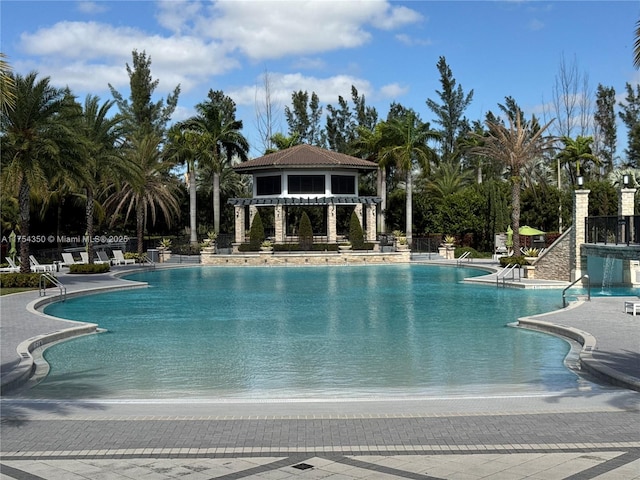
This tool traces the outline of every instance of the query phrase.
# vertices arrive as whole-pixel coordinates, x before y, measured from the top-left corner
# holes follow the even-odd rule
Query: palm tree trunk
[[[19,221],[20,227],[20,234],[22,238],[20,242],[20,273],[30,273],[31,271],[29,259],[29,242],[27,241],[29,234],[30,212],[30,187],[23,174],[19,189],[19,195],[20,217]]]
[[[519,176],[514,176],[511,178],[512,182],[512,208],[511,217],[513,232],[513,248],[517,255],[520,250],[520,236],[519,232],[520,222],[520,196],[521,180]]]
[[[196,182],[195,173],[193,169],[187,172],[189,185],[189,199],[190,219],[190,243],[195,246],[198,242],[197,231],[197,197]]]
[[[412,176],[410,168],[406,174],[406,228],[405,226],[407,242],[411,247],[412,241]]]
[[[220,229],[220,174],[214,171],[213,178],[213,202],[214,224],[214,231],[219,233]]]
[[[140,258],[143,254],[143,250],[144,222],[144,207],[142,198],[138,197],[136,204],[136,217],[137,239],[137,253]]]
[[[87,195],[86,212],[86,224],[87,246],[87,251],[89,264],[94,264],[94,250],[93,246],[94,226],[94,198],[92,189],[87,188],[86,195]]]

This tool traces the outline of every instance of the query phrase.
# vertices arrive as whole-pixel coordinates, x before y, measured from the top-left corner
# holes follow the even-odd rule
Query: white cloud
[[[423,39],[415,38],[403,33],[395,35],[395,38],[400,42],[408,46],[430,46],[434,43],[429,39]]]
[[[379,96],[383,98],[394,100],[408,93],[409,91],[409,87],[400,85],[397,83],[394,83],[385,85],[380,89]]]
[[[365,29],[369,25],[378,28],[392,29],[419,20],[422,16],[405,7],[391,7],[388,2],[380,0],[360,2],[314,1],[310,2],[288,1],[275,2],[269,1],[233,2],[229,1],[217,2],[210,9],[209,18],[201,18],[198,27],[199,34],[220,40],[231,49],[238,49],[250,58],[256,60],[282,57],[286,55],[303,55],[340,49],[360,47],[370,41],[371,33]]]
[[[534,31],[538,31],[544,29],[545,25],[543,22],[537,19],[532,19],[529,23],[529,30]]]
[[[346,75],[338,75],[325,78],[321,78],[310,76],[305,76],[299,73],[285,74],[269,72],[269,76],[271,91],[271,98],[274,103],[287,104],[291,103],[291,94],[296,91],[306,91],[310,94],[315,91],[322,104],[337,104],[338,96],[350,98],[352,85],[355,85],[361,95],[368,95],[372,89],[369,81]],[[262,85],[262,79],[258,79],[255,85],[241,87],[237,89],[226,92],[238,105],[251,106],[255,104],[256,96],[260,100]],[[256,93],[256,84],[259,87]]]
[[[108,8],[103,3],[99,3],[92,1],[79,1],[77,4],[77,8],[80,12],[91,15],[99,14],[108,11]]]
[[[156,15],[156,19],[160,25],[176,34],[190,33],[193,28],[193,22],[197,20],[202,13],[203,8],[201,2],[189,0],[162,0],[158,2],[158,12]]]
[[[127,27],[117,27],[95,22],[60,22],[49,28],[40,29],[34,33],[23,34],[21,38],[23,49],[28,53],[43,58],[39,71],[55,78],[56,82],[64,82],[72,88],[85,88],[88,76],[101,86],[110,81],[114,86],[129,83],[124,63],[132,64],[131,52],[135,49],[146,52],[151,59],[154,78],[162,79],[158,89],[163,92],[171,91],[179,83],[185,92],[214,75],[219,75],[239,66],[237,60],[230,58],[219,44],[213,42],[207,43],[195,37],[184,36],[164,37],[157,35],[149,35],[142,31]],[[99,39],[99,41],[87,41],[90,39]]]

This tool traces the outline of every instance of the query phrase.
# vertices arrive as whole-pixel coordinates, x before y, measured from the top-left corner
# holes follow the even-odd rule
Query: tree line
[[[381,232],[404,230],[408,238],[429,234],[454,234],[461,242],[485,251],[492,250],[494,234],[512,226],[516,243],[520,220],[549,232],[557,232],[570,223],[571,192],[580,176],[596,198],[591,215],[613,215],[617,210],[615,187],[625,172],[636,187],[640,178],[640,86],[626,85],[626,100],[616,105],[614,88],[598,85],[594,102],[586,94],[587,86],[574,64],[562,63],[549,118],[526,117],[516,100],[509,96],[483,119],[469,120],[464,113],[473,100],[473,90],[467,92],[458,84],[444,56],[437,63],[441,88],[424,103],[433,121],[424,121],[417,110],[392,102],[383,121],[353,85],[350,100],[339,96],[337,104],[322,107],[316,92],[296,91],[284,111],[288,132],[274,132],[268,78],[265,82],[265,104],[259,119],[264,153],[306,143],[377,162],[378,175],[361,178],[360,193],[381,196]],[[55,219],[60,230],[70,204],[83,206],[82,227],[89,238],[108,228],[123,232],[136,231],[138,253],[143,254],[143,239],[158,222],[164,231],[186,229],[192,245],[207,231],[230,232],[233,227],[232,209],[224,207],[226,198],[250,196],[251,189],[247,179],[235,174],[231,166],[248,158],[250,148],[233,100],[221,91],[209,90],[207,98],[195,106],[196,114],[187,120],[170,123],[181,93],[178,85],[166,99],[152,100],[158,81],[151,77],[151,57],[134,50],[131,65],[126,64],[130,89],[128,97],[109,85],[113,99],[104,101],[90,94],[81,103],[70,90],[57,88],[34,72],[24,75],[14,74],[4,56],[0,58],[2,185],[2,233],[16,229],[28,239],[33,215]],[[628,142],[624,159],[617,159],[616,113],[626,126]],[[28,271],[29,242],[19,244],[22,269]],[[88,242],[89,258],[93,259],[92,242]],[[208,201],[212,208],[196,208]]]

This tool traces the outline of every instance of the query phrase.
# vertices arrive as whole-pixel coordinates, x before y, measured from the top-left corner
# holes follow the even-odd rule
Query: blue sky
[[[33,70],[50,77],[54,86],[68,86],[82,100],[88,92],[110,100],[109,82],[127,97],[129,93],[125,63],[131,63],[131,50],[146,51],[152,61],[152,76],[160,81],[156,94],[164,97],[179,83],[182,89],[174,121],[193,115],[193,106],[205,99],[209,89],[222,90],[235,100],[255,157],[262,149],[256,127],[256,101],[264,103],[262,75],[269,73],[277,131],[287,132],[284,110],[294,90],[316,91],[322,103],[337,105],[338,95],[349,98],[352,83],[384,119],[392,101],[418,110],[423,120],[434,121],[424,102],[429,98],[439,101],[436,92],[440,87],[436,64],[443,55],[465,92],[474,91],[473,102],[465,113],[470,120],[481,119],[508,95],[514,97],[527,114],[551,115],[553,92],[561,63],[577,66],[581,92],[585,82],[593,94],[599,84],[613,87],[622,102],[626,83],[639,84],[640,74],[632,65],[635,22],[640,18],[639,1],[440,1],[280,1],[270,0],[230,1],[54,1],[4,0],[0,3],[2,51],[7,54],[15,71],[23,75]],[[624,127],[620,126],[618,150],[624,149]]]

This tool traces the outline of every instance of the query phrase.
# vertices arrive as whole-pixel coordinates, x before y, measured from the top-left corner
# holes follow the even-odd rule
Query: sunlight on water
[[[505,326],[523,315],[549,311],[561,307],[561,293],[556,290],[525,291],[459,283],[464,278],[480,273],[472,269],[413,265],[389,266],[234,268],[188,268],[136,274],[128,278],[149,282],[151,287],[70,299],[47,307],[47,314],[96,323],[108,331],[55,345],[44,353],[52,367],[48,378],[26,394],[34,398],[306,398],[489,393],[505,391],[545,392],[577,387],[578,379],[562,365],[569,346],[558,338]]]

